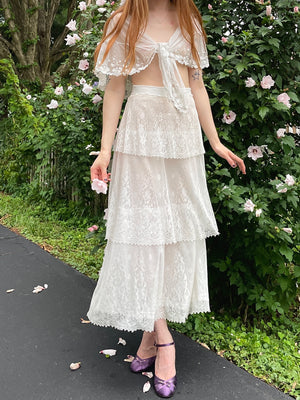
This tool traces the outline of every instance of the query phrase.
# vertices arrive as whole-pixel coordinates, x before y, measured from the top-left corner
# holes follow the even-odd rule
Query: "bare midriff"
[[[132,84],[135,85],[160,86],[164,86],[163,84],[162,75],[160,70],[158,57],[156,53],[150,65],[144,70],[136,74],[132,75]],[[182,78],[183,82],[186,87],[189,87],[188,67],[184,65],[177,63],[178,70]]]

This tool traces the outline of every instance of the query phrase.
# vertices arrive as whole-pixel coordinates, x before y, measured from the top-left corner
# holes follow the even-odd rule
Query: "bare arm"
[[[196,107],[199,118],[200,123],[206,135],[213,150],[221,157],[227,160],[230,165],[235,168],[237,164],[244,175],[246,173],[246,169],[243,160],[237,156],[221,143],[214,122],[208,95],[202,78],[202,70],[189,68],[189,81]]]
[[[91,180],[95,179],[99,179],[104,181],[108,180],[107,168],[111,157],[111,150],[118,124],[123,101],[125,94],[125,86],[126,76],[120,76],[118,77],[111,77],[111,78],[106,87],[103,102],[103,122],[102,131],[101,148],[100,153],[91,167]]]

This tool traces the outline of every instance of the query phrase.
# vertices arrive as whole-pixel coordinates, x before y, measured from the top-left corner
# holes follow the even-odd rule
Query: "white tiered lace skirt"
[[[202,135],[192,94],[190,89],[183,89],[190,108],[187,113],[178,112],[167,98],[165,87],[133,86],[132,93],[128,99],[116,140],[112,168],[112,179],[109,190],[106,237],[107,241],[103,263],[87,314],[91,323],[102,326],[109,326],[128,331],[143,330],[151,332],[154,328],[154,321],[160,318],[175,322],[184,322],[190,313],[205,312],[210,311],[208,287],[205,237],[219,234],[207,188],[206,181]]]

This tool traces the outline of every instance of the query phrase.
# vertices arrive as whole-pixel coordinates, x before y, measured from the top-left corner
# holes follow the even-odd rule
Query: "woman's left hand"
[[[213,150],[221,157],[225,159],[229,163],[231,167],[236,168],[234,167],[238,166],[242,173],[246,175],[246,168],[243,160],[237,156],[225,146],[221,143],[219,143],[213,147]]]

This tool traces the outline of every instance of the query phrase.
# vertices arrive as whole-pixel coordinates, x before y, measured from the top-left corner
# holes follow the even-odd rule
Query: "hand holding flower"
[[[110,181],[110,174],[107,173],[107,168],[109,164],[111,156],[111,152],[106,152],[102,150],[101,149],[100,153],[94,162],[90,169],[91,173],[91,180],[97,179],[106,182]]]

